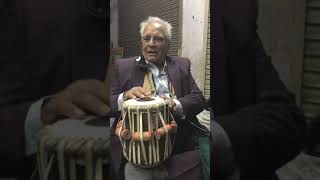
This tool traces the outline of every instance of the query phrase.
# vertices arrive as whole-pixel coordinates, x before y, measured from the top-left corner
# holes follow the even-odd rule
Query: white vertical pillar
[[[118,29],[119,13],[118,0],[111,0],[110,3],[110,40],[113,48],[114,47],[118,47]]]
[[[204,47],[205,27],[207,27],[205,17],[208,17],[204,14],[207,12],[206,9],[207,0],[197,1],[183,0],[183,4],[182,27],[182,41],[181,56],[186,57],[190,59],[192,64],[191,69],[194,78],[197,84],[202,91],[204,90],[205,68],[205,57],[203,51],[205,51],[206,47]]]

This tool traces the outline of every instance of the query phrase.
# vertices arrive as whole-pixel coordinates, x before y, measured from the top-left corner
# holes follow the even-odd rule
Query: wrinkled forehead
[[[161,24],[157,22],[152,22],[154,23],[151,23],[145,26],[143,33],[143,36],[148,35],[155,35],[165,37],[165,26],[164,26]]]

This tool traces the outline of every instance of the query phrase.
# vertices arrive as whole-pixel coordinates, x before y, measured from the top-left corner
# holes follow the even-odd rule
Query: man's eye
[[[143,40],[148,41],[150,40],[150,37],[146,36],[148,37],[143,37]]]
[[[165,39],[162,37],[155,37],[153,38],[157,41],[163,41]]]

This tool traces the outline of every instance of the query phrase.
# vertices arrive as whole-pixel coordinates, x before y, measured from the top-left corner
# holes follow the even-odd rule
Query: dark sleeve
[[[110,102],[111,112],[113,115],[117,113],[118,111],[118,98],[119,96],[122,92],[120,88],[119,70],[119,66],[117,62],[116,61],[113,65],[112,63],[111,78],[110,76],[111,81],[110,86]]]
[[[191,73],[190,68],[191,64],[189,58],[185,61],[187,62],[186,66],[184,66],[185,72],[181,71],[187,75],[181,77],[186,77],[186,79],[184,79],[180,80],[183,81],[188,84],[186,84],[187,89],[183,90],[187,92],[183,97],[178,98],[178,101],[181,103],[186,120],[196,116],[199,113],[204,110],[205,104],[205,100],[203,95],[201,91],[198,87]]]
[[[25,146],[24,125],[27,112],[32,101],[29,94],[29,84],[28,77],[29,73],[26,65],[25,50],[24,43],[25,45],[25,33],[23,23],[23,14],[22,1],[16,1],[16,15],[12,20],[12,25],[14,25],[10,36],[8,36],[12,42],[13,46],[9,49],[10,51],[7,57],[0,56],[0,62],[3,62],[0,67],[0,142],[1,146],[0,151],[0,166],[1,170],[0,175],[12,175],[18,173],[17,169],[21,164],[25,155]],[[7,47],[1,47],[0,52],[5,49]],[[9,27],[9,25],[4,27],[5,29]]]
[[[30,104],[29,102],[24,102],[26,103],[14,104],[10,105],[10,103],[7,107],[3,107],[0,109],[1,123],[1,131],[0,142],[4,145],[1,149],[0,152],[1,160],[4,159],[14,162],[14,160],[17,160],[20,156],[20,158],[24,156],[24,124],[27,112],[29,108]],[[0,162],[3,163],[3,161]]]
[[[28,87],[25,83],[25,78],[21,76],[26,72],[21,69],[18,72],[16,64],[20,64],[13,59],[11,59],[12,63],[5,64],[6,71],[0,71],[0,137],[0,144],[4,145],[0,147],[0,165],[8,164],[8,166],[20,163],[24,154],[24,124],[27,112],[31,102],[28,92]]]
[[[227,115],[215,117],[215,120],[220,123],[227,133],[231,141],[236,158],[240,165],[241,170],[244,172],[248,171],[258,173],[262,172],[271,173],[298,154],[304,144],[305,134],[305,123],[304,116],[297,107],[293,96],[289,93],[279,77],[269,58],[266,55],[258,36],[257,35],[251,51],[254,52],[256,73],[255,81],[256,103],[252,105],[239,109],[237,109],[235,113]]]

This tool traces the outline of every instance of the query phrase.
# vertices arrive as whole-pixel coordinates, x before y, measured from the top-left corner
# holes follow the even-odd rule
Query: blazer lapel
[[[175,62],[172,58],[167,56],[167,65],[168,75],[171,82],[174,88],[177,98],[180,97],[181,97],[181,84],[180,80],[181,78],[179,68]]]
[[[143,56],[140,56],[135,59],[135,67],[136,65],[134,72],[134,73],[131,78],[132,79],[133,87],[137,87],[138,86],[142,87],[144,82],[144,78],[148,67],[145,60]]]

